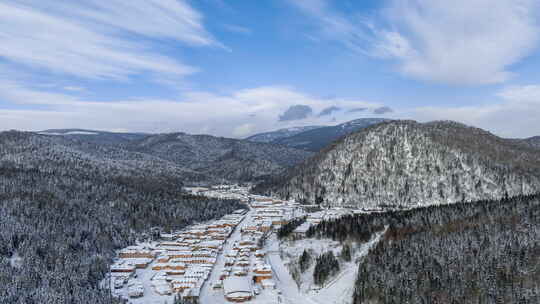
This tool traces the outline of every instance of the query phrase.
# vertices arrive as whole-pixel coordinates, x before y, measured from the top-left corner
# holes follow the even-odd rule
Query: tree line
[[[540,194],[497,200],[429,207],[412,210],[352,216],[332,221],[326,221],[311,229],[308,234],[313,237],[328,237],[345,242],[349,239],[366,241],[372,233],[388,225],[388,229],[383,238],[360,263],[353,300],[354,304],[367,303],[540,303]]]

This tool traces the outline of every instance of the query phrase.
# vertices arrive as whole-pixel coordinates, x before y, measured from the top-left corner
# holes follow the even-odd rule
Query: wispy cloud
[[[86,89],[82,87],[74,86],[66,86],[62,88],[67,91],[77,92],[81,92],[86,91]]]
[[[300,104],[318,112],[328,107],[329,102],[343,109],[351,109],[359,107],[378,108],[381,104],[357,100],[325,99],[314,97],[288,87],[260,87],[235,91],[229,94],[218,95],[206,92],[189,92],[177,99],[151,99],[121,100],[106,102],[98,102],[66,94],[55,93],[27,88],[15,82],[0,81],[0,100],[14,104],[38,104],[47,109],[41,110],[22,110],[0,109],[0,129],[13,129],[34,130],[73,127],[110,130],[121,129],[133,131],[160,132],[183,131],[193,133],[207,133],[224,136],[244,136],[250,133],[266,131],[285,127],[301,125],[326,124],[333,123],[326,117],[310,116],[300,120],[279,121],[279,117],[293,106]],[[356,114],[335,116],[338,122],[359,118]]]
[[[53,1],[7,0],[0,3],[0,56],[6,61],[28,69],[43,70],[56,74],[98,79],[125,79],[135,74],[146,73],[160,74],[160,77],[181,77],[195,72],[197,69],[158,52],[162,42],[168,40],[187,45],[200,46],[219,45],[205,29],[202,23],[202,16],[184,1],[168,0],[129,1],[115,0]]]
[[[447,120],[455,120],[489,130],[500,136],[511,137],[527,137],[540,135],[540,125],[537,118],[540,117],[540,85],[526,85],[524,86],[514,86],[505,88],[497,92],[490,103],[473,106],[453,107],[438,106],[422,107],[414,109],[407,114],[412,118],[424,121],[442,119]]]
[[[370,30],[359,20],[353,20],[346,15],[333,8],[330,1],[324,0],[289,0],[290,4],[298,8],[316,21],[318,25],[318,31],[324,40],[336,41],[343,44],[350,49],[363,54],[367,54],[366,40],[370,39]],[[318,41],[316,37],[308,34],[311,40]]]
[[[325,0],[290,0],[294,5],[299,7],[319,23],[321,36],[341,43],[353,51],[380,58],[394,60],[397,64],[398,70],[404,75],[418,79],[441,83],[474,85],[492,83],[500,83],[508,80],[513,75],[509,67],[528,55],[537,47],[540,36],[540,28],[538,22],[540,4],[535,0],[466,0],[444,1],[420,0],[390,0],[388,5],[374,16],[359,18],[357,12],[347,14],[339,11],[332,7],[332,2]]]
[[[252,30],[249,28],[237,25],[229,24],[225,24],[224,23],[223,28],[230,32],[242,34],[247,35],[252,34]]]
[[[384,106],[382,107],[381,107],[373,109],[373,113],[376,114],[383,114],[392,113],[393,111],[393,109],[389,107],[385,106]]]

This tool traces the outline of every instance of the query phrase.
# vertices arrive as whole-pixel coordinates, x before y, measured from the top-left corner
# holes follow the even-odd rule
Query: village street
[[[104,283],[110,287],[112,295],[124,299],[133,304],[153,304],[172,303],[175,296],[196,300],[204,304],[215,304],[246,301],[256,304],[266,304],[283,303],[285,297],[281,289],[291,283],[277,284],[274,280],[275,272],[269,264],[266,252],[262,246],[263,240],[271,236],[280,227],[303,213],[299,206],[295,203],[247,193],[245,188],[237,187],[232,189],[220,187],[197,194],[244,200],[249,210],[238,210],[233,213],[208,222],[191,225],[181,230],[161,234],[159,240],[136,244],[120,250],[117,258],[111,267],[110,278]],[[291,280],[285,276],[287,270],[281,265],[279,271],[281,277]],[[294,296],[293,299],[300,300],[300,296]],[[200,192],[201,187],[194,190]],[[292,293],[285,290],[286,295]]]
[[[233,244],[241,239],[241,229],[248,224],[250,219],[255,213],[253,209],[250,209],[241,223],[240,223],[226,243],[222,251],[219,255],[214,268],[209,278],[205,283],[201,291],[199,300],[201,304],[220,304],[231,303],[226,300],[223,289],[214,289],[213,286],[218,281],[222,271],[225,269],[225,261],[226,259],[225,254],[233,249]],[[279,291],[277,290],[265,290],[261,289],[259,294],[247,303],[260,304],[271,304],[278,303]]]
[[[245,222],[245,217],[240,224],[236,227],[233,233],[226,242],[221,253],[219,253],[216,263],[208,279],[203,286],[201,292],[199,300],[201,304],[220,303],[227,303],[222,290],[214,290],[212,285],[219,281],[221,273],[225,267],[225,261],[226,257],[223,255],[233,249],[234,241],[238,241],[241,237],[241,228]],[[251,215],[252,211],[250,211],[247,216]]]

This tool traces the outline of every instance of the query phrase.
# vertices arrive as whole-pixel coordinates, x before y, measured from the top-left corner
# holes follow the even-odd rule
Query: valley
[[[0,304],[540,304],[540,4],[540,0],[251,0],[239,1],[211,0],[0,0]]]
[[[0,303],[54,302],[58,297],[72,302],[153,304],[216,303],[246,302],[251,303],[324,304],[399,303],[400,299],[436,301],[439,297],[467,302],[472,299],[483,302],[502,297],[511,302],[519,298],[509,290],[521,290],[524,302],[538,298],[537,220],[540,183],[540,155],[532,140],[503,139],[483,130],[452,122],[385,121],[350,133],[316,153],[278,145],[181,133],[159,134],[134,134],[103,133],[84,130],[52,130],[37,133],[13,131],[0,133],[0,213],[2,217],[0,237]],[[21,295],[18,290],[21,283],[39,292]],[[460,292],[446,294],[442,285],[451,285]],[[427,274],[413,276],[416,269],[429,269]],[[475,260],[479,255],[490,263],[486,266]],[[491,274],[487,278],[476,276],[479,272]],[[410,284],[428,278],[430,283]],[[499,289],[488,289],[494,281]],[[443,270],[452,269],[450,277]]]
[[[275,198],[249,194],[248,187],[221,185],[213,187],[194,187],[185,189],[194,193],[227,199],[240,199],[249,209],[240,209],[217,220],[188,226],[181,230],[160,234],[155,241],[148,241],[120,250],[107,278],[102,282],[109,287],[113,296],[124,299],[130,303],[146,303],[150,304],[173,303],[175,299],[192,300],[202,304],[241,302],[266,304],[275,303],[294,303],[319,304],[326,303],[331,297],[340,295],[343,303],[347,303],[352,297],[352,281],[356,273],[354,265],[347,265],[344,270],[323,288],[308,290],[298,288],[297,283],[290,274],[290,259],[281,256],[292,257],[287,252],[291,241],[285,243],[276,237],[280,228],[296,219],[306,219],[307,226],[315,225],[324,220],[338,219],[343,216],[360,212],[356,210],[332,209],[313,212],[307,212],[304,207],[292,201],[285,201]],[[363,257],[374,244],[378,242],[380,235],[364,245],[355,260]],[[317,241],[324,250],[332,247],[326,241]],[[304,235],[297,235],[299,243]]]

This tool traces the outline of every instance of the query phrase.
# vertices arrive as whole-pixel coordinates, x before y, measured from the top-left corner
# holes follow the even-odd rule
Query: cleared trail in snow
[[[284,265],[279,253],[279,242],[273,235],[269,241],[270,243],[267,249],[267,262],[271,265],[274,275],[276,286],[282,293],[282,299],[283,303],[298,304],[319,304],[300,292],[296,284],[285,265]]]
[[[358,267],[359,263],[380,240],[388,228],[386,226],[383,231],[376,233],[368,242],[361,245],[358,253],[354,257],[354,262],[348,263],[346,268],[335,277],[328,282],[323,288],[318,291],[309,293],[309,295],[312,299],[321,304],[346,304],[351,302],[354,291],[354,283],[358,274]]]
[[[283,294],[283,303],[298,304],[345,304],[351,302],[358,270],[358,261],[367,255],[370,249],[374,247],[380,240],[386,231],[387,227],[384,230],[376,234],[371,240],[366,243],[361,245],[359,252],[354,257],[355,262],[349,263],[345,269],[318,291],[314,291],[307,294],[301,292],[281,259],[279,247],[279,241],[273,236],[269,241],[267,248],[268,255],[266,260],[272,267],[274,274],[277,287]]]

